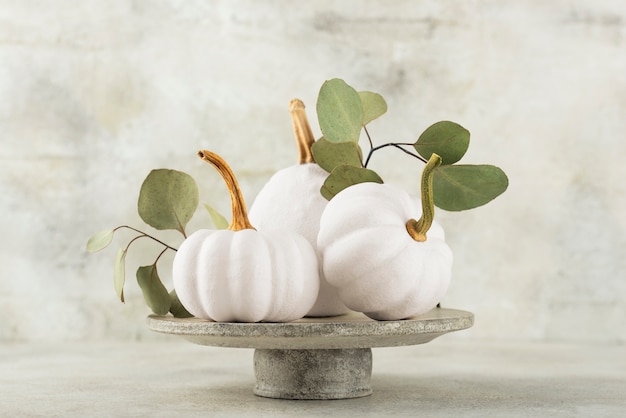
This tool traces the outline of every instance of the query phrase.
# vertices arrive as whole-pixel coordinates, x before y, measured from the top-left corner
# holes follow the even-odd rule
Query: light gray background
[[[472,143],[463,162],[497,164],[509,174],[510,190],[487,206],[463,213],[437,212],[455,256],[453,281],[443,305],[476,312],[476,326],[452,338],[623,343],[626,339],[626,185],[626,9],[622,1],[340,1],[19,1],[0,0],[0,340],[79,340],[156,338],[143,325],[148,313],[133,276],[137,265],[151,263],[159,248],[142,240],[129,254],[125,306],[117,301],[112,284],[114,250],[133,236],[119,233],[113,246],[94,256],[86,253],[83,246],[91,233],[125,223],[144,228],[135,210],[140,183],[151,169],[163,167],[189,171],[200,183],[202,198],[227,214],[229,207],[227,192],[217,174],[194,155],[199,148],[210,148],[225,157],[236,171],[249,204],[272,172],[296,162],[296,153],[287,106],[294,96],[304,100],[316,134],[315,101],[319,87],[327,78],[340,77],[358,89],[377,91],[388,100],[389,113],[369,128],[375,142],[412,141],[430,124],[443,119],[459,122],[472,132]],[[411,159],[391,150],[378,152],[370,165],[387,180],[417,193],[420,167]],[[208,215],[201,208],[188,230],[211,226]],[[182,241],[175,233],[156,233],[176,246]],[[159,267],[169,287],[168,257]]]

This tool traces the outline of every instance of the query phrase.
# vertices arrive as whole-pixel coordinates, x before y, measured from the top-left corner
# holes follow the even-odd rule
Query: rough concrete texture
[[[623,417],[626,409],[626,358],[622,347],[597,345],[462,342],[455,333],[427,344],[416,346],[373,349],[374,369],[371,382],[373,395],[357,399],[312,401],[270,399],[253,395],[253,350],[198,346],[171,336],[163,336],[151,343],[0,344],[0,415],[10,417],[208,417],[416,417],[564,417]]]
[[[295,349],[325,349],[381,347],[410,345],[426,343],[445,333],[467,329],[473,325],[473,313],[452,309],[436,308],[426,314],[405,320],[391,321],[375,321],[360,313],[353,312],[336,317],[314,318],[306,318],[288,323],[221,323],[195,318],[174,318],[170,316],[149,316],[147,320],[148,327],[153,331],[181,336],[195,343],[202,345],[242,348]]]
[[[257,349],[254,353],[254,370],[256,382],[254,392],[257,395],[271,398],[309,400],[318,399],[343,399],[356,398],[370,395],[372,391],[370,384],[372,368],[372,351],[368,348],[358,349],[334,349],[306,350]]]
[[[454,120],[469,129],[473,139],[463,163],[490,163],[502,167],[510,177],[509,190],[494,202],[470,212],[437,214],[455,256],[452,283],[443,304],[476,313],[476,325],[464,338],[597,342],[602,344],[625,342],[626,272],[626,140],[626,9],[622,0],[420,1],[212,1],[0,1],[0,340],[155,339],[143,324],[147,310],[133,276],[138,266],[151,264],[162,248],[144,239],[135,242],[128,256],[126,306],[117,302],[112,283],[114,253],[134,235],[121,230],[112,247],[97,255],[86,255],[83,245],[93,232],[123,224],[144,228],[135,210],[140,183],[153,167],[186,170],[199,181],[202,201],[227,214],[229,210],[228,194],[218,175],[194,155],[203,147],[220,153],[237,172],[248,204],[275,170],[296,163],[297,154],[287,107],[291,98],[302,98],[314,123],[317,91],[325,79],[340,76],[359,89],[377,91],[387,98],[389,111],[368,128],[375,143],[414,141],[425,128],[439,120]],[[398,152],[386,148],[373,157],[370,164],[385,180],[417,193],[420,164]],[[207,212],[201,207],[187,232],[212,225]],[[160,274],[170,289],[170,252],[159,261]],[[182,235],[145,229],[177,247]]]

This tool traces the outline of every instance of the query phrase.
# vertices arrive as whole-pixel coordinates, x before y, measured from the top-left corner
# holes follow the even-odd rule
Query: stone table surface
[[[164,336],[142,342],[0,343],[0,417],[193,417],[197,416],[276,417],[342,416],[512,417],[622,417],[626,416],[626,347],[622,345],[592,345],[497,342],[476,342],[450,335],[441,337],[427,344],[407,347],[374,348],[373,395],[359,399],[320,401],[294,401],[270,399],[255,396],[252,392],[254,381],[252,362],[253,350],[195,345],[176,337]]]

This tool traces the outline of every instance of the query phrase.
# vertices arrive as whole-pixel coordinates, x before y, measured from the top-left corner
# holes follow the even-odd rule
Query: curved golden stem
[[[427,240],[426,233],[430,228],[434,219],[434,198],[432,185],[434,170],[441,165],[442,160],[439,155],[433,153],[424,168],[421,179],[421,191],[422,215],[418,221],[411,219],[406,223],[406,228],[409,234],[416,241],[423,242]]]
[[[245,229],[255,229],[250,223],[248,218],[244,199],[236,178],[228,164],[217,154],[207,150],[200,150],[197,155],[204,161],[213,165],[219,173],[225,182],[230,194],[232,210],[232,220],[228,230],[237,231]]]
[[[299,99],[294,99],[290,102],[289,109],[292,120],[294,132],[298,146],[299,154],[299,164],[311,163],[315,162],[311,149],[315,139],[306,115],[304,103]]]

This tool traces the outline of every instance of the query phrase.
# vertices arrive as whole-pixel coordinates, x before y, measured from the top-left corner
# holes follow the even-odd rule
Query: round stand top
[[[244,348],[275,349],[331,349],[388,347],[419,344],[426,343],[439,336],[449,332],[467,329],[473,325],[474,315],[470,312],[460,310],[441,308],[435,308],[428,313],[404,320],[384,321],[373,320],[360,313],[352,312],[344,315],[324,318],[306,318],[286,323],[224,323],[195,318],[175,318],[171,316],[150,315],[147,319],[147,325],[153,331],[181,336],[190,341],[201,345]]]

